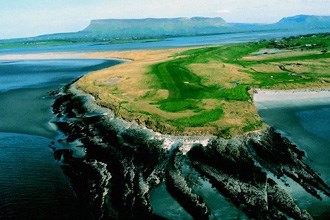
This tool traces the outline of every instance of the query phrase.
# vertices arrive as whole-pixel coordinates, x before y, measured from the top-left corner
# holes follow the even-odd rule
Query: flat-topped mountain
[[[223,18],[219,17],[212,18],[204,17],[180,18],[157,18],[135,19],[110,19],[92,20],[88,27],[77,33],[87,36],[92,36],[97,38],[126,39],[135,39],[158,38],[181,36],[186,36],[203,35],[247,31],[260,31],[278,29],[303,29],[301,28],[315,29],[330,28],[330,16],[297,15],[297,16],[282,18],[279,22],[272,24],[258,24],[236,23],[227,23]]]
[[[60,44],[58,45],[87,42],[103,42],[110,43],[127,42],[139,40],[150,40],[163,39],[171,37],[206,35],[229,33],[242,32],[272,31],[301,30],[309,30],[317,32],[324,32],[330,29],[330,16],[297,15],[297,16],[283,18],[279,22],[272,24],[259,24],[237,23],[228,23],[220,17],[208,18],[210,17],[174,18],[156,18],[134,19],[108,19],[92,20],[86,28],[77,32],[51,34],[28,38],[5,40],[0,41],[0,47],[6,47],[6,44],[17,45],[32,46],[36,44],[40,45],[48,45],[48,41],[53,45]]]
[[[211,18],[199,17],[193,17],[191,18],[157,18],[135,19],[114,19],[92,20],[89,26],[82,31],[82,32],[94,35],[99,35],[116,38],[124,38],[128,37],[139,38],[149,37],[170,36],[195,35],[208,34],[212,34],[219,33],[229,25],[220,17]]]
[[[89,35],[123,39],[121,38],[147,38],[173,36],[186,36],[212,34],[240,31],[253,31],[273,29],[285,29],[292,28],[296,29],[305,28],[313,29],[320,28],[330,28],[330,16],[297,15],[297,16],[282,18],[279,22],[272,24],[256,24],[234,23],[228,23],[223,19],[219,17],[211,18],[204,17],[182,18],[157,18],[135,19],[112,19],[92,20],[89,26],[80,32]]]

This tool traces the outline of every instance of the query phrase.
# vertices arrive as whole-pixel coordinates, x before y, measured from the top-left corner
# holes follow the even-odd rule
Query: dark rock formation
[[[303,160],[304,152],[299,150],[296,145],[293,145],[288,139],[283,137],[272,128],[266,132],[257,135],[253,135],[249,140],[248,138],[246,145],[249,146],[250,154],[254,155],[254,159],[264,167],[278,177],[281,177],[285,175],[289,177],[301,185],[307,191],[316,197],[320,198],[318,191],[319,191],[330,197],[330,188],[324,182]]]
[[[209,211],[206,205],[201,197],[193,193],[191,189],[185,179],[180,170],[180,167],[184,156],[182,154],[179,150],[179,146],[173,146],[174,148],[170,154],[169,159],[167,166],[166,173],[166,183],[168,190],[172,195],[181,205],[183,207],[196,219],[200,219],[201,220],[209,218]]]
[[[70,179],[78,197],[90,207],[93,211],[95,219],[162,219],[153,214],[149,197],[152,188],[165,181],[167,189],[183,208],[196,219],[208,219],[211,213],[203,201],[203,197],[194,191],[192,185],[194,181],[185,176],[183,169],[194,169],[209,180],[217,190],[236,206],[242,210],[250,217],[254,219],[311,219],[310,215],[298,207],[288,193],[277,184],[275,180],[267,174],[272,173],[279,178],[285,176],[291,178],[303,187],[311,194],[318,198],[323,194],[329,197],[329,188],[324,182],[304,161],[304,153],[273,129],[268,129],[235,137],[229,140],[213,138],[206,147],[195,143],[186,156],[180,150],[180,142],[173,145],[170,151],[165,150],[163,139],[156,138],[156,134],[151,131],[115,118],[108,112],[103,112],[102,108],[96,106],[88,96],[80,94],[74,94],[76,90],[67,88],[64,94],[60,95],[53,106],[54,113],[58,115],[57,125],[65,134],[62,143],[66,146],[72,146],[61,149],[55,149],[54,157],[63,162],[63,169]],[[86,148],[86,155],[82,158],[74,158],[74,154],[77,140],[80,144],[79,148]]]

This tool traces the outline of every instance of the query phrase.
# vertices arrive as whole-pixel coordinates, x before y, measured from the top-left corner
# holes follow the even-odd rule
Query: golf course
[[[128,60],[113,67],[93,72],[81,78],[76,84],[78,88],[94,96],[98,104],[112,109],[117,116],[129,121],[135,121],[139,124],[159,132],[173,134],[203,135],[208,134],[228,138],[241,133],[257,130],[264,126],[253,103],[253,94],[258,89],[275,89],[279,90],[329,88],[330,82],[329,64],[330,60],[330,34],[321,34],[247,43],[203,47],[113,52],[104,52],[89,54],[89,58],[118,58]]]

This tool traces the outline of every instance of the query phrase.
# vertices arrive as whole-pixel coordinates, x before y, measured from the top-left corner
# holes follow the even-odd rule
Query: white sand
[[[330,104],[330,89],[306,89],[304,90],[257,90],[254,94],[253,99],[257,106],[257,107],[261,108],[265,105],[270,106],[276,106],[274,105],[283,106],[290,106],[313,105],[317,105]]]
[[[86,53],[60,52],[52,52],[50,53],[37,53],[17,54],[10,54],[0,55],[0,60],[34,60],[53,59],[77,59],[84,58],[86,55]]]

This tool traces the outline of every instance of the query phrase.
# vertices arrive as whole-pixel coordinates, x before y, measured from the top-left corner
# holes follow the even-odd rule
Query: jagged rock
[[[310,193],[317,197],[322,193],[329,196],[329,187],[304,161],[304,153],[288,140],[271,128],[235,137],[228,140],[212,138],[206,146],[199,144],[194,144],[186,156],[180,152],[180,145],[169,151],[163,147],[164,140],[156,138],[156,134],[135,124],[124,123],[119,119],[115,118],[113,113],[102,114],[103,110],[85,95],[71,88],[67,87],[63,94],[59,96],[53,106],[54,111],[60,119],[56,123],[61,130],[66,134],[65,142],[81,141],[86,149],[86,157],[81,159],[73,159],[71,149],[63,150],[55,149],[54,154],[56,158],[61,158],[63,154],[67,163],[63,168],[73,183],[73,187],[77,193],[94,211],[95,219],[132,219],[136,218],[149,219],[156,217],[152,212],[149,196],[151,189],[165,180],[169,191],[178,202],[193,216],[197,219],[208,219],[210,211],[203,201],[203,198],[194,192],[181,171],[182,161],[188,161],[191,166],[204,176],[231,202],[246,213],[250,217],[256,219],[287,219],[288,216],[295,219],[312,219],[306,210],[300,210],[291,197],[268,176],[266,172],[271,172],[279,178],[285,176],[290,178],[302,186]],[[155,123],[154,126],[158,126],[156,121],[141,118],[148,123]],[[163,131],[169,131],[170,127],[163,127]]]
[[[172,150],[167,166],[166,175],[166,184],[169,191],[175,199],[176,198],[181,205],[183,207],[196,219],[201,219],[201,220],[209,218],[210,213],[206,205],[201,197],[196,194],[192,192],[192,190],[188,185],[180,170],[180,165],[182,162],[183,156],[179,149],[180,146],[176,146],[174,150]]]

